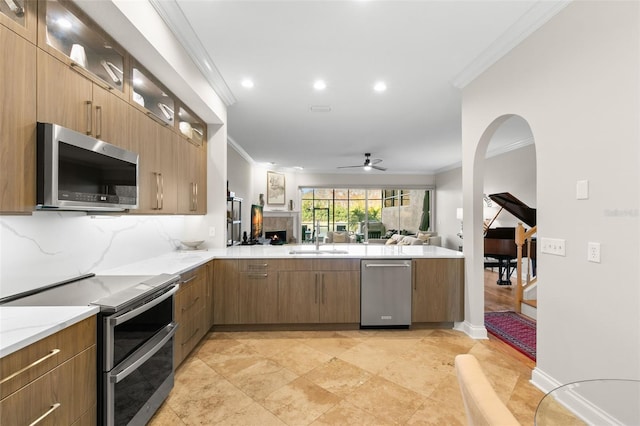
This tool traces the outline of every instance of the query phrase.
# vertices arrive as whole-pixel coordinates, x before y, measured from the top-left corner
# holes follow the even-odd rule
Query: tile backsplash
[[[97,273],[126,264],[175,251],[180,245],[180,240],[193,239],[186,236],[185,216],[115,216],[107,215],[91,216],[77,212],[35,212],[30,216],[0,216],[0,298],[88,273]]]

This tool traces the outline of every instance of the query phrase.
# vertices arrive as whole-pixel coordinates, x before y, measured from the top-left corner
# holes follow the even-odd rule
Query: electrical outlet
[[[215,237],[215,228],[216,227],[213,226],[209,227],[209,237]]]
[[[588,245],[588,250],[587,259],[589,262],[600,263],[601,259],[600,247],[600,243],[594,242],[589,242]]]
[[[560,256],[566,256],[565,247],[565,239],[541,238],[541,252],[544,253]]]

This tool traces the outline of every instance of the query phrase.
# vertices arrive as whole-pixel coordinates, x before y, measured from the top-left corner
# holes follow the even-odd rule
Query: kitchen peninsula
[[[155,275],[163,273],[183,275],[199,268],[206,268],[205,290],[210,292],[210,305],[205,307],[214,331],[221,328],[252,329],[274,325],[281,327],[327,328],[333,326],[358,328],[359,324],[360,276],[360,259],[411,259],[413,266],[412,322],[416,326],[449,324],[464,319],[464,260],[462,253],[435,246],[395,246],[352,244],[320,245],[320,254],[313,253],[315,247],[308,245],[270,245],[236,246],[219,249],[178,251],[104,271],[100,275]],[[325,274],[324,308],[319,300],[311,318],[297,318],[297,314],[285,311],[290,305],[283,302],[295,294],[304,294],[304,288],[288,288],[298,283],[315,281],[315,274]],[[23,336],[16,336],[16,331],[2,329],[0,335],[0,344],[4,356],[33,342],[34,338],[26,329]],[[0,315],[5,316],[10,309],[13,317],[23,308],[1,308]],[[5,348],[5,333],[12,333],[11,348]],[[33,309],[24,308],[25,316],[33,316]],[[51,324],[51,330],[60,330],[60,324]],[[340,306],[327,306],[330,301],[343,304]],[[329,295],[329,287],[333,287],[334,293]],[[315,287],[311,295],[315,303]],[[334,250],[347,252],[333,254]],[[305,254],[289,254],[293,251]],[[38,338],[46,337],[38,333]]]

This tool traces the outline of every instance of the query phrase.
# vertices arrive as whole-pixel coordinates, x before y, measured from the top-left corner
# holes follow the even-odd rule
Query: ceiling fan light
[[[372,168],[370,165],[367,165],[363,166],[363,168],[365,171],[369,171],[373,169]]]

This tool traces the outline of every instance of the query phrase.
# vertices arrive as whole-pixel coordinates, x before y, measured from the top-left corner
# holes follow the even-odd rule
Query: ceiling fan
[[[345,166],[341,166],[337,168],[355,168],[362,167],[366,171],[370,171],[368,170],[374,169],[382,171],[386,171],[388,169],[375,165],[381,163],[382,159],[370,159],[371,153],[365,153],[365,159],[363,164],[359,165]]]

